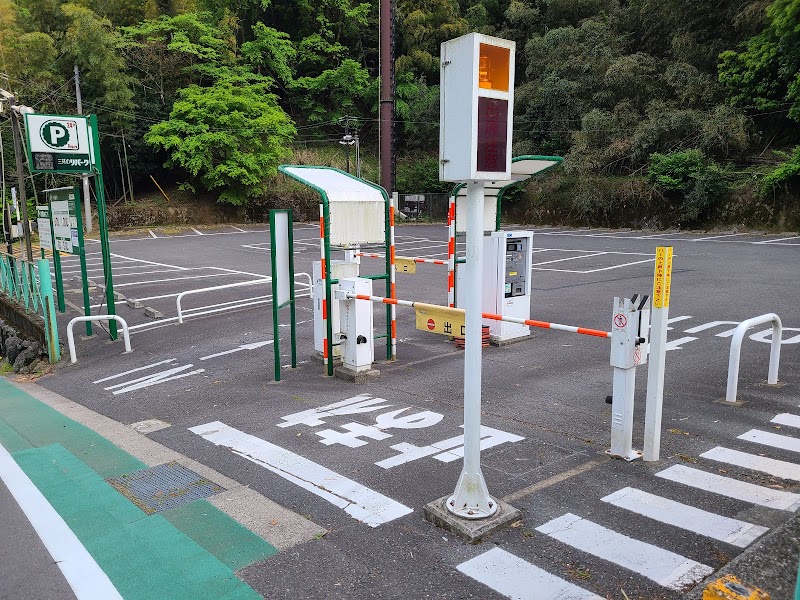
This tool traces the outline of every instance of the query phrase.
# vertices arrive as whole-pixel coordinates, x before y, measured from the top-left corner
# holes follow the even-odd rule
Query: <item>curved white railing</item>
[[[777,384],[782,336],[782,324],[780,318],[773,312],[742,321],[736,328],[732,338],[730,351],[726,397],[727,402],[737,402],[738,376],[739,372],[741,348],[744,336],[749,329],[755,326],[772,322],[772,336],[769,369],[767,384]]]
[[[76,351],[74,339],[73,328],[76,323],[91,321],[103,321],[114,320],[118,322],[122,327],[125,349],[125,353],[132,353],[129,330],[125,319],[117,315],[97,315],[95,316],[84,316],[76,317],[70,320],[67,327],[67,336],[71,363],[77,363]]]

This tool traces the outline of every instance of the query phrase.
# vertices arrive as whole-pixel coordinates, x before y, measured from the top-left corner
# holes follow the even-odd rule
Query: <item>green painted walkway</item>
[[[197,500],[178,508],[149,516],[103,480],[145,468],[145,464],[123,451],[95,432],[73,421],[0,378],[0,442],[64,520],[126,600],[179,599],[251,600],[262,597],[235,576],[235,571],[276,554],[276,549],[205,500]]]

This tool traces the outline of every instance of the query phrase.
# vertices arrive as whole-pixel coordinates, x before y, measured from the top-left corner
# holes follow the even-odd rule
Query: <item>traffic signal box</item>
[[[441,43],[440,146],[440,181],[494,181],[510,179],[513,112],[515,42],[475,33]]]

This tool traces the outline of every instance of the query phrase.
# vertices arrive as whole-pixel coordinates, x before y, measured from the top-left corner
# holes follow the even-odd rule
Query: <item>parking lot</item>
[[[453,491],[463,457],[463,355],[449,339],[415,329],[413,311],[398,307],[398,361],[379,361],[380,378],[363,386],[324,376],[322,364],[313,358],[313,312],[304,277],[297,278],[298,369],[288,369],[288,310],[281,316],[283,381],[274,383],[268,230],[261,224],[169,233],[156,229],[112,237],[111,247],[118,312],[131,326],[133,354],[101,333],[78,341],[78,363],[61,365],[38,383],[125,425],[157,418],[168,425],[148,436],[218,471],[330,530],[328,534],[245,570],[240,577],[268,598],[503,598],[535,583],[544,598],[631,598],[677,598],[786,522],[800,507],[800,400],[800,303],[796,302],[800,267],[800,237],[787,235],[534,228],[531,319],[609,330],[614,298],[651,292],[656,246],[674,246],[674,258],[661,461],[652,464],[608,459],[611,380],[607,340],[536,329],[528,340],[483,351],[482,468],[491,493],[523,510],[522,521],[473,547],[422,520],[422,505]],[[765,386],[770,340],[766,325],[752,330],[743,347],[738,406],[723,404],[731,332],[739,321],[768,312],[778,313],[784,326],[779,386]],[[419,263],[416,274],[397,273],[398,298],[441,304],[447,301],[447,267]],[[446,259],[446,226],[411,224],[396,227],[397,256]],[[295,271],[310,274],[319,254],[318,225],[295,223]],[[71,309],[62,321],[80,313],[80,272],[75,259],[63,261]],[[633,446],[642,447],[646,369],[639,369]],[[753,581],[779,598],[790,598],[795,572],[781,580]],[[102,284],[99,244],[88,245],[89,279]],[[251,281],[240,287],[200,292],[183,297],[184,323],[178,323],[176,299],[182,292]],[[364,258],[361,273],[379,272],[384,261]],[[92,290],[93,312],[102,311],[102,289]],[[375,357],[385,356],[383,340],[378,340]]]

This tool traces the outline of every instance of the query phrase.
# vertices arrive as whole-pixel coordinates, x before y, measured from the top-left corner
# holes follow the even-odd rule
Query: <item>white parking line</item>
[[[788,462],[738,451],[722,447],[716,447],[699,455],[702,458],[722,462],[752,470],[763,472],[784,479],[788,479],[800,481],[800,465]]]
[[[92,382],[95,384],[101,383],[106,381],[124,376],[132,373],[144,370],[157,366],[170,363],[176,360],[175,358],[172,358],[134,369],[129,370],[115,375],[109,376]]]
[[[776,434],[769,432],[754,429],[738,436],[738,439],[749,441],[756,443],[794,452],[800,452],[800,439],[792,437]]]
[[[600,499],[610,504],[644,516],[654,520],[743,548],[749,545],[768,530],[768,528],[713,513],[633,488],[627,487]]]
[[[763,245],[768,244],[772,244],[778,242],[782,242],[788,240],[800,240],[800,236],[794,235],[796,236],[766,240],[755,242],[753,244]],[[784,244],[787,245],[794,245],[792,244]]]
[[[792,493],[764,487],[681,465],[675,465],[656,474],[657,477],[699,489],[757,505],[793,512],[800,506],[800,495]]]
[[[556,263],[565,261],[576,260],[585,258],[589,258],[597,256],[605,255],[607,252],[595,252],[591,254],[586,254],[575,256],[534,263],[533,262],[533,266],[538,266],[548,264]]]
[[[61,571],[78,600],[122,600],[122,596],[77,537],[32,481],[28,477],[5,448],[0,444],[0,477],[35,530],[54,562]]]
[[[620,264],[601,268],[585,270],[575,270],[561,269],[547,268],[533,267],[532,270],[543,271],[548,271],[581,274],[588,274],[622,268],[655,261],[655,258]]]
[[[205,235],[194,227],[190,227],[190,229],[198,235]]]
[[[795,428],[800,428],[800,415],[796,415],[787,413],[782,413],[773,418],[770,422],[782,425],[784,425]]]
[[[520,558],[500,548],[494,548],[456,566],[459,571],[503,595],[514,600],[603,600],[594,594],[543,570]]]
[[[158,236],[150,229],[147,230],[152,238],[157,238]]]
[[[140,285],[149,284],[160,283],[183,280],[196,279],[208,278],[224,276],[229,276],[229,273],[218,273],[216,274],[202,275],[182,277],[141,281],[118,284],[115,284],[114,287],[117,288]],[[185,271],[189,269],[181,269]]]
[[[243,233],[247,233],[248,232],[238,227],[233,225],[228,225],[232,228],[239,232]]]
[[[698,582],[714,571],[712,568],[656,546],[629,537],[573,514],[568,513],[535,529],[540,532],[582,551],[611,562],[644,576],[669,589],[680,591],[687,586]]]
[[[233,428],[221,422],[217,421],[188,429],[215,445],[226,447],[238,455],[259,465],[302,488],[320,497],[343,510],[352,517],[372,527],[376,527],[411,513],[413,509],[341,475],[321,465],[283,448]]]
[[[749,235],[746,233],[735,233],[731,234],[727,234],[711,236],[699,238],[695,238],[693,241],[697,242],[702,241],[714,240],[722,238],[727,238],[745,235]]]
[[[170,268],[175,268],[181,270],[190,270],[184,267],[180,267],[176,265],[172,265],[140,259],[135,258],[122,255],[121,254],[111,253],[110,255],[113,257],[122,259],[126,261],[143,263]]]

